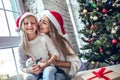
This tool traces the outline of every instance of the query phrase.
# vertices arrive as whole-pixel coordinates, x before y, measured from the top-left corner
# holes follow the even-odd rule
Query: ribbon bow
[[[92,77],[87,80],[91,80],[98,77],[99,78],[104,78],[105,80],[109,80],[111,79],[103,75],[114,71],[111,70],[106,72],[103,72],[107,69],[103,67],[104,68],[102,68],[97,72],[93,71],[93,73],[96,75]]]

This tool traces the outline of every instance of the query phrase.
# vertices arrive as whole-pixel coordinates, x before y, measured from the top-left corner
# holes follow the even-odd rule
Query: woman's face
[[[48,33],[50,30],[50,24],[49,20],[47,16],[43,16],[40,20],[38,24],[39,26],[39,32],[42,33]]]
[[[32,34],[36,33],[37,27],[38,27],[37,22],[35,17],[31,16],[27,16],[23,21],[24,27],[24,31],[28,34]]]

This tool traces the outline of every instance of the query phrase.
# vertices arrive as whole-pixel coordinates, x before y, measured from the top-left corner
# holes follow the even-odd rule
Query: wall
[[[78,33],[78,31],[84,28],[84,25],[82,21],[81,20],[80,15],[79,17],[80,11],[79,13],[80,7],[79,6],[79,2],[76,2],[79,0],[68,0],[70,1],[73,14],[75,26],[76,30],[76,35],[75,33],[78,44],[79,48],[81,48],[84,44],[85,43],[81,40],[81,36],[83,36],[83,35]],[[80,52],[84,53],[81,49]]]
[[[64,23],[66,34],[67,32],[67,38],[75,51],[76,52],[78,53],[79,51],[78,45],[76,39],[74,31],[73,25],[71,21],[71,19],[68,8],[67,4],[65,0],[25,0],[23,1],[24,5],[24,9],[26,10],[34,13],[39,17],[41,10],[46,9],[54,10],[57,11],[63,16],[65,24]]]

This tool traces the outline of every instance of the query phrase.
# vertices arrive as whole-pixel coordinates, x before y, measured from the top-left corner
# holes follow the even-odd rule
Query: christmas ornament
[[[92,61],[91,64],[94,65],[95,63],[96,62]]]
[[[115,28],[113,29],[118,30],[119,28],[119,26],[115,26]]]
[[[90,28],[93,29],[96,27],[93,25],[91,25]]]
[[[114,22],[113,25],[114,27],[116,24],[116,22]]]
[[[87,42],[90,43],[91,43],[92,39],[91,41],[91,38],[88,38]]]
[[[107,0],[106,4],[106,8],[109,10],[110,9],[112,9],[113,1],[111,0]]]
[[[120,40],[120,36],[118,39]]]
[[[109,6],[113,4],[113,1],[108,0],[107,2],[106,2]]]
[[[92,8],[96,8],[97,6],[95,3],[91,3],[91,6]]]
[[[103,49],[101,47],[99,51],[101,52],[99,53],[103,53]]]
[[[120,17],[120,13],[118,14],[117,15],[116,13],[115,18],[119,19]]]
[[[93,16],[90,16],[90,19],[93,19]]]
[[[93,33],[92,36],[96,36],[96,33]]]
[[[104,7],[102,11],[105,15],[107,13],[107,9],[105,8]]]
[[[86,9],[85,9],[83,10],[83,14],[85,14],[89,11]]]
[[[112,4],[113,7],[116,7],[117,5],[116,1],[115,3]]]
[[[86,1],[84,5],[86,7],[90,6],[89,5],[89,1],[87,0]]]
[[[97,10],[99,10],[98,6],[96,9]]]
[[[113,44],[117,44],[118,41],[115,39],[113,39],[112,42]]]
[[[94,21],[98,20],[98,16],[94,16],[93,19]]]
[[[114,29],[112,29],[111,33],[114,34],[116,34],[116,30]]]

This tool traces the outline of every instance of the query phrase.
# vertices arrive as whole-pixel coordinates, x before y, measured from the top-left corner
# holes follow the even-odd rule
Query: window
[[[16,24],[15,26],[15,21],[17,17],[19,14],[19,8],[18,10],[17,5],[15,1],[16,0],[1,0],[0,3],[1,4],[0,7],[0,24],[2,24],[2,26],[0,26],[1,30],[0,28],[0,36],[18,36],[18,33],[15,32],[15,28]]]
[[[19,67],[18,59],[19,60],[18,54],[17,50],[18,51],[17,45],[18,45],[20,38],[18,36],[20,35],[16,32],[15,31],[16,25],[15,23],[16,19],[20,13],[20,9],[19,7],[18,0],[0,0],[0,25],[1,23],[0,30],[0,80],[22,80],[23,73],[19,70],[18,66]]]

